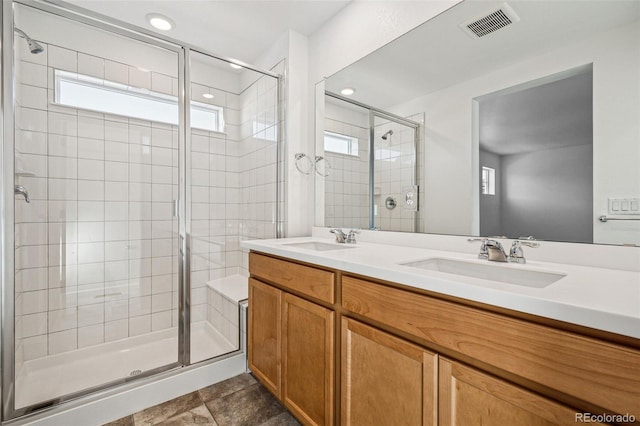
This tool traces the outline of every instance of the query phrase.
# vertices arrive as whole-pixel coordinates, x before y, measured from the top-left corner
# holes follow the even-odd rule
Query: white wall
[[[426,135],[425,173],[427,201],[425,214],[426,232],[467,235],[471,233],[474,205],[472,198],[474,185],[473,174],[472,119],[473,99],[479,96],[593,62],[594,108],[594,241],[598,243],[640,243],[640,227],[637,223],[621,221],[603,224],[597,221],[598,215],[606,213],[608,197],[640,197],[640,119],[640,101],[638,96],[628,96],[629,92],[637,94],[640,90],[639,72],[640,64],[637,42],[640,37],[640,28],[635,23],[590,39],[571,44],[503,69],[413,100],[391,109],[397,114],[405,116],[425,110]],[[446,188],[442,188],[442,182],[447,182]]]

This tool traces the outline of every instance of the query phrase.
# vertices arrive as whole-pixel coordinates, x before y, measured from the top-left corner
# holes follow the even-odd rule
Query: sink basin
[[[283,244],[283,246],[297,248],[319,251],[330,251],[335,250],[350,249],[354,247],[343,244],[335,244],[319,242],[301,242],[299,243],[293,243]]]
[[[439,258],[431,258],[407,263],[401,265],[428,270],[437,271],[445,273],[482,279],[529,287],[544,288],[566,276],[565,274],[524,269],[517,267],[506,267],[506,265],[481,264],[451,259]]]

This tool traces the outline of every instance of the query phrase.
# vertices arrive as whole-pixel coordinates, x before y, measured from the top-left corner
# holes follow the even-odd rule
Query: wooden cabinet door
[[[335,360],[334,345],[334,312],[320,306],[284,292],[282,320],[283,385],[282,401],[289,410],[305,424],[312,425],[334,425],[334,364]]]
[[[252,278],[249,278],[249,287],[248,330],[248,350],[249,368],[265,387],[277,397],[281,398],[281,302],[283,292],[277,289]]]
[[[457,425],[461,426],[474,425],[492,426],[517,425],[539,426],[556,425],[575,425],[580,414],[577,410],[565,406],[502,380],[456,362],[440,358],[439,367],[439,415],[441,426]]]
[[[341,392],[341,424],[369,426],[374,425],[437,425],[437,372],[438,356],[408,342],[351,319],[342,318]]]

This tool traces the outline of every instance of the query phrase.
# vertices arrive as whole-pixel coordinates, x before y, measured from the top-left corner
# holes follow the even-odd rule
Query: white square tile
[[[137,297],[146,296],[150,296],[152,293],[152,281],[150,277],[144,277],[142,278],[134,278],[129,280],[129,294],[130,298]]]
[[[104,120],[100,119],[91,118],[85,117],[78,117],[77,123],[78,127],[77,131],[79,137],[87,138],[104,140],[105,132],[105,124]]]
[[[96,139],[82,138],[78,138],[77,143],[78,158],[101,160],[105,159],[105,145],[103,141]]]
[[[143,164],[129,163],[129,178],[130,182],[151,183],[152,181],[152,166],[148,164]]]
[[[92,242],[90,243],[78,243],[78,264],[91,264],[99,262],[104,262],[104,242]]]
[[[48,129],[49,133],[62,135],[73,136],[77,136],[77,116],[73,115],[50,111],[47,116],[48,124]]]
[[[105,139],[109,141],[120,142],[128,143],[129,139],[129,133],[128,124],[120,122],[111,121],[107,120],[104,124],[105,128]]]
[[[127,201],[129,197],[129,184],[126,182],[120,182],[107,181],[105,184],[105,200],[110,201]]]
[[[116,241],[112,242],[105,242],[105,262],[117,261],[121,261],[128,260],[129,256],[128,249],[128,241]]]
[[[129,145],[129,162],[134,163],[151,164],[151,146],[147,145],[132,144]]]
[[[105,203],[102,201],[83,201],[78,201],[78,221],[85,222],[85,221],[92,222],[104,221],[104,211]]]
[[[111,161],[125,162],[129,161],[129,145],[126,143],[107,141],[104,144],[104,156],[106,160]]]
[[[128,319],[121,319],[114,321],[106,322],[104,328],[105,326],[105,341],[107,342],[119,340],[128,337]]]
[[[151,154],[152,160],[152,164],[157,165],[171,166],[174,165],[173,160],[173,151],[175,150],[165,148],[157,147],[152,147]]]
[[[31,314],[22,316],[22,332],[21,334],[23,338],[39,335],[45,334],[47,332],[48,322],[48,315],[45,311],[41,313]]]
[[[20,83],[26,84],[43,88],[47,88],[47,67],[44,65],[32,63],[31,62],[19,61],[18,68],[16,71],[16,77]]]
[[[70,71],[77,72],[78,59],[78,55],[76,51],[71,50],[52,45],[48,45],[48,66],[56,69],[60,69]]]
[[[78,73],[95,77],[100,78],[104,78],[105,69],[105,63],[104,59],[94,56],[81,53],[78,53]]]
[[[50,311],[59,310],[63,310],[76,307],[77,305],[77,286],[73,285],[69,285],[69,286],[57,288],[53,288],[48,290],[48,308]]]
[[[148,239],[152,238],[152,222],[143,220],[141,221],[137,221],[131,220],[129,223],[129,240],[137,240]]]
[[[105,303],[105,319],[107,322],[122,319],[128,318],[128,308],[129,304],[128,300],[118,300]]]
[[[16,153],[15,162],[15,170],[19,172],[24,172],[28,173],[33,174],[37,177],[43,178],[48,176],[48,166],[47,157],[43,155],[34,155],[30,154]]]
[[[78,330],[78,348],[81,348],[100,344],[104,342],[104,328],[103,324],[98,324],[85,327],[80,327]]]
[[[155,72],[151,72],[151,87],[153,91],[168,94],[172,94],[172,78],[166,75]]]
[[[99,324],[103,324],[105,316],[104,315],[105,307],[103,303],[96,303],[98,304],[88,305],[78,307],[78,327],[84,327],[90,325]]]
[[[152,130],[150,127],[138,125],[129,125],[129,138],[128,140],[130,144],[151,145]]]
[[[46,267],[42,267],[40,268],[34,268],[16,271],[15,286],[16,284],[16,292],[43,290],[48,288],[48,272]]]
[[[129,331],[131,336],[134,336],[149,333],[151,330],[151,315],[142,315],[140,316],[133,317],[129,319]]]
[[[172,148],[173,144],[172,139],[172,131],[166,129],[152,128],[151,139],[152,137],[152,145],[154,146],[168,148]]]
[[[105,162],[101,160],[78,159],[78,179],[85,180],[104,180],[105,176]]]
[[[23,350],[24,360],[27,361],[43,357],[47,355],[48,335],[40,335],[22,339],[23,346]]]
[[[125,221],[106,221],[105,224],[105,241],[125,241],[129,239],[129,223]]]
[[[134,87],[147,89],[151,89],[151,72],[134,66],[129,66],[129,85]]]
[[[128,67],[124,64],[108,60],[105,60],[105,79],[111,81],[128,84]]]
[[[50,134],[48,137],[48,155],[53,156],[73,157],[77,157],[78,146],[77,137]],[[39,134],[31,133],[37,135]]]
[[[52,355],[65,352],[71,351],[77,349],[77,332],[74,328],[73,330],[67,330],[59,332],[52,333],[48,335],[49,355]]]
[[[77,285],[77,265],[68,265],[63,267],[59,266],[53,266],[48,268],[48,285],[50,289],[57,288],[68,288]],[[51,303],[51,296],[49,300]]]
[[[31,314],[41,312],[46,312],[48,309],[48,290],[39,290],[37,291],[31,291],[22,293],[22,314]]]
[[[77,194],[78,200],[87,201],[95,201],[104,200],[105,195],[104,190],[105,185],[103,181],[78,180],[77,185]]]
[[[150,202],[128,202],[129,208],[129,219],[132,221],[147,221],[151,220],[152,216],[152,208]]]
[[[47,89],[34,86],[19,84],[16,88],[16,98],[17,104],[24,107],[45,110],[47,109]]]
[[[131,182],[133,183],[129,183],[129,188],[128,195],[130,201],[142,202],[146,202],[151,201],[151,184],[143,183],[137,183]]]
[[[105,220],[110,221],[125,221],[129,219],[129,215],[128,211],[129,207],[127,202],[107,201],[105,204]]]
[[[47,124],[48,119],[48,115],[46,111],[35,109],[18,107],[16,110],[16,115],[15,119],[16,123],[16,128],[21,130],[45,133],[49,130]]]
[[[129,264],[128,260],[123,260],[121,261],[111,261],[105,262],[105,277],[106,281],[113,281],[124,280],[128,279],[129,275]]]
[[[47,236],[48,234],[48,223],[17,223],[15,229],[16,246],[29,245],[39,245],[48,244]]]
[[[105,164],[105,179],[108,181],[118,181],[125,182],[129,180],[129,169],[128,164],[123,162],[107,161]]]
[[[172,311],[163,311],[161,312],[156,312],[151,315],[152,321],[152,331],[157,331],[166,329],[171,328],[172,324]]]
[[[152,312],[170,311],[172,307],[171,293],[152,294]]]
[[[100,283],[104,282],[105,276],[105,263],[94,263],[92,264],[78,264],[78,284],[79,288],[78,299],[78,304],[88,304],[95,303],[95,301],[88,291],[86,286],[82,285],[89,284]]]
[[[133,259],[129,261],[129,278],[134,278],[151,277],[151,259]]]
[[[50,334],[54,332],[76,328],[77,326],[77,308],[68,308],[66,309],[50,311],[48,317],[49,321],[49,325],[48,329]]]
[[[151,296],[143,296],[141,297],[131,297],[129,300],[129,316],[132,317],[141,315],[150,314],[151,312]]]
[[[39,133],[27,131],[16,130],[16,147],[17,151],[27,154],[47,155],[47,135],[44,133]]]
[[[48,174],[50,178],[75,179],[77,178],[78,170],[78,160],[74,158],[64,157],[48,157]]]
[[[74,180],[66,179],[49,179],[49,185],[48,192],[49,200],[76,200],[78,195],[78,182]]]

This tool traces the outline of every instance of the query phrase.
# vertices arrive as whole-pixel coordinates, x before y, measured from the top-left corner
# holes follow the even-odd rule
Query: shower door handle
[[[179,236],[179,251],[181,256],[185,256],[186,250],[186,241],[185,237],[181,234]]]

